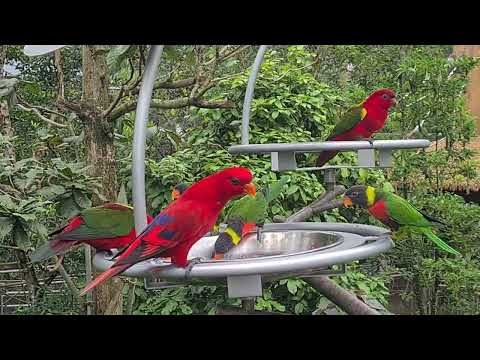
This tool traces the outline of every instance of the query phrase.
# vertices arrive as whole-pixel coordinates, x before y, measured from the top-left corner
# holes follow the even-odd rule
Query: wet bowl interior
[[[317,231],[290,230],[292,231],[262,231],[260,234],[260,241],[257,240],[257,232],[247,233],[238,245],[225,254],[224,259],[229,260],[264,257],[280,256],[297,253],[302,253],[326,249],[340,244],[344,241],[342,235],[331,232]]]

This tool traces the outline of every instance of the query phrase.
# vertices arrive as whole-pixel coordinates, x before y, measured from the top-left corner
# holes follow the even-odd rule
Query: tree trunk
[[[118,187],[117,180],[113,131],[113,127],[101,117],[101,112],[109,107],[109,100],[108,87],[109,83],[106,59],[106,49],[100,46],[83,46],[83,90],[82,99],[85,105],[92,109],[91,116],[84,119],[85,133],[85,141],[87,164],[91,166],[89,170],[90,175],[99,177],[102,186],[101,193],[108,201],[115,201]],[[104,282],[96,288],[94,294],[96,309],[96,313],[108,315],[115,314],[122,314],[123,304],[123,281],[117,277]],[[93,205],[101,205],[104,201],[94,195]]]

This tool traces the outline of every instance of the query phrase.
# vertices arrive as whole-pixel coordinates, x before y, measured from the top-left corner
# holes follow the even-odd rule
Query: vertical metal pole
[[[141,85],[137,104],[133,142],[132,163],[133,201],[135,225],[137,235],[144,229],[147,224],[146,209],[145,186],[145,153],[146,131],[148,120],[148,116],[153,90],[154,83],[163,50],[163,45],[151,45]]]
[[[242,138],[241,140],[243,145],[249,144],[249,120],[251,108],[251,102],[253,98],[255,84],[260,67],[263,61],[263,58],[268,45],[261,45],[258,51],[253,65],[247,86],[244,102],[242,114],[242,123],[241,134]]]
[[[85,252],[86,275],[86,283],[89,283],[92,279],[92,257],[91,248],[90,246],[85,244],[84,246]],[[93,314],[93,310],[92,306],[93,302],[93,296],[92,292],[88,292],[86,296],[86,307],[87,315],[91,315]]]

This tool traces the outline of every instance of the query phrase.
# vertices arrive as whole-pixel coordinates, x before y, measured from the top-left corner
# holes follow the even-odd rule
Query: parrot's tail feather
[[[425,235],[441,249],[449,253],[456,255],[461,255],[458,251],[454,249],[444,242],[444,241],[434,234],[430,228],[421,228],[422,233]]]
[[[330,160],[334,157],[335,157],[338,152],[339,151],[324,151],[320,153],[319,153],[318,157],[316,161],[316,165],[317,167],[321,167],[323,166]]]
[[[63,254],[78,243],[74,241],[51,240],[41,245],[33,254],[29,255],[31,262],[37,262],[45,260],[53,256]]]
[[[114,266],[107,270],[102,273],[93,280],[88,284],[86,286],[80,293],[79,296],[83,296],[101,283],[114,276],[122,272],[127,269],[130,265],[131,264],[126,264],[124,265]]]

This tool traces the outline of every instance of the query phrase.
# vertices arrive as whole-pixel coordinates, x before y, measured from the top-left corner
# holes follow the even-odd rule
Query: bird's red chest
[[[387,220],[389,217],[387,212],[386,205],[384,200],[380,200],[376,202],[372,206],[368,208],[368,212],[373,216],[379,220]]]

